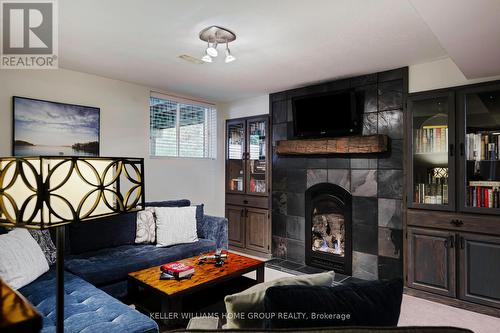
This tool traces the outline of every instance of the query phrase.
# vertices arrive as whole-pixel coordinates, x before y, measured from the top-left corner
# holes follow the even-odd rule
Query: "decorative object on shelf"
[[[0,226],[11,228],[47,229],[57,227],[56,296],[56,332],[60,333],[64,332],[64,255],[65,225],[143,210],[145,205],[144,190],[144,162],[142,158],[68,157],[44,156],[42,157],[8,157],[0,158]]]
[[[211,26],[202,30],[199,34],[199,38],[207,43],[207,48],[204,55],[201,60],[208,63],[212,63],[214,58],[218,56],[217,46],[220,44],[226,44],[225,55],[225,63],[233,62],[236,58],[231,54],[229,47],[229,43],[234,41],[236,38],[236,34],[229,30],[218,26]]]
[[[13,138],[13,156],[20,156],[93,156],[99,156],[100,120],[100,108],[68,104],[40,100],[13,96],[13,117],[14,121]]]
[[[200,257],[199,260],[200,263],[213,262],[217,268],[223,266],[225,261],[228,257],[228,253],[224,252],[223,253],[221,249],[219,249],[212,255],[205,255]]]
[[[415,183],[415,192],[414,199],[415,203],[424,204],[433,204],[444,205],[448,204],[448,168],[441,167],[430,168],[427,174],[427,178],[425,183]]]

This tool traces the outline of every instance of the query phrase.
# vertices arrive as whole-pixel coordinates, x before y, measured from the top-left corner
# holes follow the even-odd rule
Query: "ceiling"
[[[500,0],[441,0],[437,1],[421,0],[411,0],[411,2],[424,20],[432,30],[440,42],[463,73],[468,79],[492,76],[500,74]]]
[[[131,82],[179,94],[194,96],[216,102],[225,102],[283,90],[321,81],[399,67],[428,61],[447,56],[447,51],[410,1],[394,0],[295,0],[279,1],[259,0],[245,1],[223,0],[204,1],[198,0],[150,0],[146,1],[128,0],[87,0],[83,1],[61,0],[59,4],[59,43],[60,67]],[[198,32],[209,25],[219,25],[235,31],[238,39],[229,46],[238,60],[226,65],[220,55],[213,64],[192,64],[177,57],[186,54],[200,58],[206,45],[198,38]]]

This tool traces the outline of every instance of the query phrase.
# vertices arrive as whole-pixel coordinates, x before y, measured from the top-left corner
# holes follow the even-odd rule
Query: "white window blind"
[[[211,105],[195,104],[164,95],[152,94],[150,98],[150,156],[188,157],[199,158],[216,158],[217,123],[216,118],[216,109]]]

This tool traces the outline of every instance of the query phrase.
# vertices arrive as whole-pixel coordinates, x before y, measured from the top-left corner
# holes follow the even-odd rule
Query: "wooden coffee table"
[[[177,317],[175,314],[181,313],[183,309],[183,299],[184,297],[218,285],[222,287],[226,283],[252,271],[256,271],[256,283],[264,282],[264,272],[265,262],[260,260],[255,259],[229,252],[228,257],[222,267],[216,267],[214,264],[209,262],[200,264],[197,256],[177,261],[195,267],[195,273],[190,279],[180,280],[160,280],[160,266],[156,266],[128,274],[128,292],[129,296],[133,302],[140,302],[139,291],[142,290],[149,292],[160,298],[161,309],[159,315],[151,314],[151,318],[162,321],[170,327]]]

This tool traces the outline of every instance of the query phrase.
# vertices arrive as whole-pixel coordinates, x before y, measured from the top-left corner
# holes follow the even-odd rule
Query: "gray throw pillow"
[[[271,281],[258,284],[242,292],[235,294],[226,296],[224,300],[226,305],[227,321],[225,328],[230,329],[241,329],[264,328],[265,324],[265,319],[261,318],[257,315],[255,319],[249,319],[249,314],[258,314],[264,313],[264,300],[266,291],[269,287],[276,286],[292,285],[311,286],[332,286],[334,279],[335,273],[331,270],[330,272],[281,278]]]
[[[56,248],[51,238],[48,230],[38,230],[28,229],[29,232],[41,248],[44,255],[48,262],[49,266],[55,264],[57,256],[56,252]]]
[[[136,233],[135,244],[148,244],[155,243],[156,239],[156,223],[154,213],[154,207],[146,207],[145,210],[137,212],[137,217]]]

